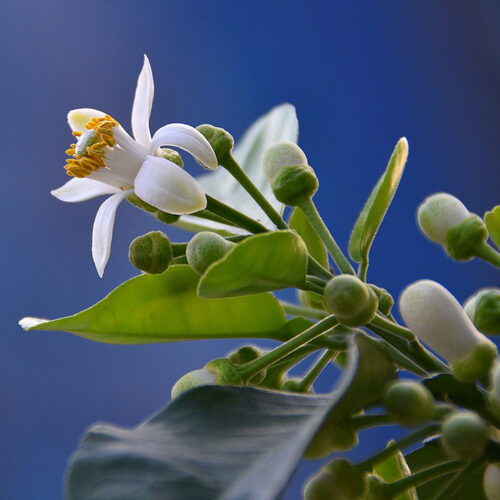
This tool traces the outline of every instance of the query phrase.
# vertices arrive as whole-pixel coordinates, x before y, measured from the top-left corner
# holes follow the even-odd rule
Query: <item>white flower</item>
[[[163,126],[151,137],[149,123],[154,91],[153,76],[148,58],[144,55],[144,64],[138,79],[132,111],[131,123],[134,139],[110,116],[100,111],[87,108],[73,110],[68,113],[68,123],[78,140],[66,151],[70,157],[65,167],[68,174],[76,177],[51,193],[57,198],[66,202],[79,202],[102,195],[111,194],[100,206],[95,218],[92,237],[92,254],[99,276],[102,276],[110,254],[113,227],[117,207],[123,199],[133,192],[144,201],[163,211],[178,215],[193,213],[206,208],[206,198],[203,188],[193,177],[176,164],[158,155],[162,146],[175,146],[188,152],[207,168],[216,169],[218,165],[214,151],[204,136],[195,129],[185,124],[174,123]]]

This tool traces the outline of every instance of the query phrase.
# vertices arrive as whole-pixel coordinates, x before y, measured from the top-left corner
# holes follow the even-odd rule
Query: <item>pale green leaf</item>
[[[484,218],[487,227],[491,238],[494,242],[497,247],[500,248],[500,205],[496,205],[491,211],[485,213]]]
[[[134,278],[124,283],[95,305],[74,315],[50,321],[33,318],[25,318],[21,323],[27,330],[66,331],[95,341],[122,344],[134,344],[217,338],[281,338],[285,321],[285,316],[276,298],[269,293],[250,296],[213,300],[201,299],[196,293],[199,277],[188,265],[177,265],[169,268],[165,273],[154,275],[145,274]]]
[[[300,287],[305,283],[307,263],[307,249],[303,241],[295,232],[286,230],[264,233],[249,237],[236,245],[227,253],[225,257],[211,265],[201,279],[198,288],[199,295],[205,298],[228,297],[258,293],[292,287]]]
[[[349,253],[352,259],[358,262],[366,260],[372,243],[396,191],[403,173],[408,154],[408,144],[406,138],[401,138],[397,143],[384,173],[375,186],[370,195],[355,225],[350,238],[349,247]]]

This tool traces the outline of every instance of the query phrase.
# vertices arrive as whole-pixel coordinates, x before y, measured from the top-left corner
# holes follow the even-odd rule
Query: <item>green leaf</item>
[[[410,474],[410,470],[401,451],[397,450],[393,455],[378,465],[374,469],[374,473],[380,476],[385,482],[390,483],[406,477]],[[394,499],[397,500],[418,500],[417,494],[415,488],[413,488]],[[393,441],[389,441],[388,446],[393,443]]]
[[[500,249],[500,205],[496,205],[491,211],[485,213],[484,220],[488,229],[491,238],[494,242],[496,246]]]
[[[327,253],[324,245],[311,224],[300,208],[296,206],[291,216],[289,222],[289,227],[297,232],[304,241],[310,255],[316,259],[321,264],[325,267],[328,267],[328,262]]]
[[[20,322],[27,330],[66,331],[95,341],[122,344],[165,342],[196,339],[258,337],[281,339],[283,327],[286,323],[285,316],[277,299],[270,294],[261,294],[253,296],[212,300],[200,299],[196,293],[199,277],[188,265],[171,266],[165,273],[156,275],[143,274],[124,283],[95,305],[74,315],[50,321],[33,318],[26,318]]]
[[[282,204],[278,202],[274,196],[270,183],[262,168],[262,157],[265,150],[274,143],[282,141],[288,141],[296,143],[298,138],[298,122],[294,106],[290,104],[282,104],[275,107],[252,124],[237,143],[233,150],[233,156],[259,190],[279,212],[282,208]],[[241,185],[222,167],[216,171],[196,177],[206,193],[219,200],[235,208],[252,218],[257,219],[270,228],[274,226],[262,210]],[[239,231],[235,228],[191,215],[181,216],[178,226],[191,231],[197,231],[209,229],[224,233],[234,233]]]
[[[437,438],[426,442],[424,445],[406,456],[406,460],[413,474],[420,471],[450,460],[440,445],[440,440]],[[470,479],[466,481],[462,488],[453,496],[453,500],[486,500],[482,484],[482,478],[485,467],[481,467]],[[447,484],[457,473],[451,473],[428,482],[418,487],[417,491],[419,498],[424,499],[432,498],[446,486]]]
[[[350,238],[349,247],[349,253],[352,259],[357,262],[366,261],[372,243],[396,191],[403,173],[408,154],[408,144],[406,138],[401,138],[397,143],[384,173],[375,186],[370,195],[355,225]]]
[[[301,238],[294,231],[276,231],[252,236],[235,245],[223,258],[211,265],[201,279],[198,288],[199,296],[206,298],[229,297],[244,295],[293,287],[301,287],[305,283],[307,263],[307,249]]]
[[[66,499],[71,500],[164,500],[216,500],[275,500],[282,493],[309,443],[328,414],[332,412],[347,413],[362,390],[358,379],[369,374],[376,379],[380,367],[387,363],[384,353],[378,349],[377,343],[363,336],[356,336],[351,352],[349,366],[338,389],[328,396],[298,395],[246,387],[201,386],[183,394],[155,415],[131,430],[107,424],[94,425],[84,436],[77,451],[70,460],[66,476]]]

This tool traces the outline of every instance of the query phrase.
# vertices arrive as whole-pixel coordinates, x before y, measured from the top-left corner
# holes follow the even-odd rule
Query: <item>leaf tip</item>
[[[25,317],[20,320],[19,320],[18,324],[26,331],[29,331],[36,328],[38,326],[51,320],[41,318],[31,317]]]

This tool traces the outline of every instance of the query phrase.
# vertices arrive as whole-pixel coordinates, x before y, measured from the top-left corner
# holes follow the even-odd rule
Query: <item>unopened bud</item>
[[[352,500],[364,500],[366,491],[366,479],[364,474],[346,460],[342,459],[338,459],[324,466],[320,472],[308,480],[304,487],[303,496],[304,500],[329,500],[333,499]]]
[[[294,143],[286,141],[273,144],[264,152],[262,162],[264,171],[268,179],[272,182],[280,172],[283,167],[297,165],[308,165],[307,157],[299,146]]]
[[[196,234],[189,242],[186,249],[186,257],[189,264],[197,273],[202,274],[207,270],[210,265],[224,257],[235,244],[228,241],[221,236],[213,232],[204,231]]]
[[[490,463],[486,468],[484,472],[483,478],[483,482],[484,492],[487,500],[500,500],[500,463]]]
[[[464,310],[477,328],[484,333],[489,334],[500,334],[500,288],[487,288],[479,291],[467,300],[464,306]]]
[[[221,358],[212,361],[207,364],[204,368],[216,375],[216,383],[220,385],[241,385],[243,381],[238,371],[236,366],[229,360],[225,358]]]
[[[329,419],[322,425],[309,445],[304,455],[305,459],[313,460],[325,458],[335,452],[341,452],[350,450],[358,444],[358,436],[353,421],[351,417],[346,417],[338,420]]]
[[[348,326],[361,326],[369,322],[375,317],[378,305],[377,297],[374,291],[357,277],[350,275],[340,275],[335,277],[326,285],[324,295],[325,303],[329,310],[335,315],[339,322]]]
[[[434,414],[434,399],[431,392],[423,385],[417,382],[409,380],[400,380],[392,383],[387,390],[384,399],[384,403],[390,417],[398,423],[405,425],[412,425],[431,418]]]
[[[312,197],[317,190],[319,186],[318,180],[312,168],[306,165],[283,166],[271,184],[274,194],[277,200],[286,205],[291,206],[297,206],[302,202]]]
[[[382,314],[388,316],[391,312],[392,308],[394,304],[394,300],[391,294],[385,289],[372,284],[368,284],[373,290],[377,296],[378,300],[378,308]]]
[[[216,375],[208,370],[204,368],[192,371],[184,375],[176,382],[172,388],[171,395],[172,399],[174,399],[184,392],[198,386],[207,385],[216,385]]]
[[[208,141],[212,147],[216,155],[219,165],[223,165],[230,155],[234,145],[234,138],[226,131],[224,129],[207,124],[204,124],[197,127],[197,129]]]
[[[486,446],[488,439],[487,428],[485,422],[476,413],[469,411],[455,412],[443,422],[441,440],[444,449],[451,457],[461,461],[468,462],[478,458],[483,452]]]
[[[448,231],[453,227],[467,219],[471,214],[459,199],[447,193],[437,193],[426,198],[419,208],[417,216],[419,225],[424,234],[431,240],[446,247]]]
[[[446,250],[451,257],[457,260],[469,260],[475,256],[476,250],[488,238],[488,232],[484,222],[478,215],[471,214],[468,218],[448,230],[446,245]]]
[[[399,301],[400,310],[404,320],[411,330],[425,343],[450,363],[455,377],[461,382],[471,382],[484,379],[487,375],[497,355],[497,348],[490,340],[478,331],[453,295],[438,283],[430,280],[422,280],[409,285],[403,292]]]
[[[135,267],[149,274],[156,274],[164,272],[169,266],[173,254],[172,247],[169,240],[165,234],[159,231],[153,231],[134,239],[130,245],[129,250],[129,260]]]
[[[159,156],[163,158],[172,162],[182,168],[184,165],[183,160],[180,154],[176,151],[172,149],[162,147],[162,148],[159,149]]]

